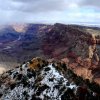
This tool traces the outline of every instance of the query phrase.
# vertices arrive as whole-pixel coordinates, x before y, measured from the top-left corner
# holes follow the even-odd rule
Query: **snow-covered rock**
[[[78,97],[78,100],[99,100],[100,96],[98,95],[99,91],[97,91],[96,97],[91,94],[96,90],[97,90],[97,85],[95,85],[91,83],[86,84],[86,81],[83,81],[83,79],[74,74],[66,65],[66,64],[58,62],[50,62],[43,60],[40,58],[35,58],[30,61],[19,66],[0,75],[0,100],[77,100]],[[92,87],[92,92],[89,88],[90,84]],[[91,99],[93,98],[98,98],[96,99]],[[99,90],[99,86],[98,89]]]
[[[52,63],[45,66],[41,69],[37,70],[30,69],[29,64],[30,63],[26,63],[19,67],[17,67],[14,69],[4,73],[5,74],[2,74],[0,78],[1,78],[0,89],[1,100],[64,100],[62,99],[61,99],[64,94],[67,90],[68,89],[72,89],[76,88],[76,85],[74,84],[68,84],[68,81],[65,77],[64,79],[64,75],[55,68]]]

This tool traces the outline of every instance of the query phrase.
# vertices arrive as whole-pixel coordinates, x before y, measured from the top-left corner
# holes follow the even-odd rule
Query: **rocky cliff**
[[[67,59],[67,63],[66,63],[69,67],[70,68],[78,75],[83,77],[84,78],[89,79],[97,82],[97,79],[99,84],[100,84],[99,80],[100,76],[99,71],[100,73],[100,60],[99,62],[100,54],[100,48],[99,50],[100,40],[99,35],[97,35],[94,33],[90,33],[85,31],[85,28],[83,31],[81,28],[77,28],[70,25],[55,24],[53,28],[48,32],[45,35],[43,46],[43,50],[45,54],[51,56],[51,58],[56,58],[58,59],[65,58]]]
[[[20,66],[19,66],[0,75],[0,100],[87,100],[99,100],[100,98],[100,87],[94,83],[89,83],[88,81],[84,80],[83,79],[72,72],[65,63],[56,61],[44,60],[40,58],[36,57],[38,58],[34,58],[28,62],[25,63]]]
[[[37,24],[19,25],[9,25],[2,29],[0,29],[0,38],[4,38],[0,40],[0,53],[3,55],[5,55],[5,60],[9,58],[7,57],[11,57],[16,65],[16,63],[18,64],[28,60],[34,57],[38,56],[49,59],[53,58],[59,60],[64,59],[64,60],[71,70],[73,70],[77,75],[81,76],[86,79],[90,79],[90,81],[95,81],[100,84],[100,60],[99,62],[100,56],[100,28],[94,27],[89,27],[73,25],[65,25],[57,23],[58,24],[52,25]],[[2,64],[2,56],[0,56],[1,62]],[[12,65],[14,64],[9,64]]]

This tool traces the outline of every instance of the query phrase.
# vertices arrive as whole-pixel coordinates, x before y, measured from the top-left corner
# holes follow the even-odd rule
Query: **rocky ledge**
[[[90,84],[89,80],[84,80],[80,77],[75,74],[68,68],[66,64],[62,62],[50,61],[51,60],[46,61],[40,58],[33,58],[33,59],[19,66],[14,69],[8,71],[4,73],[0,76],[0,100],[100,100],[100,86],[99,86],[95,83],[91,82]]]

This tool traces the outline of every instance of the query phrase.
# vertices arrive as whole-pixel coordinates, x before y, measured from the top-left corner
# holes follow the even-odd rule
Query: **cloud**
[[[14,10],[26,12],[39,12],[44,11],[42,12],[59,10],[64,8],[64,2],[60,2],[60,0],[19,0],[21,1],[17,0],[10,0],[6,2],[5,1],[3,6],[1,2],[3,2],[3,0],[0,0],[0,7],[3,11],[3,9],[6,10]]]
[[[1,25],[3,23],[57,23],[55,22],[63,23],[67,23],[65,24],[72,23],[85,23],[83,22],[91,23],[95,23],[99,22],[100,19],[99,14],[100,16],[99,9],[100,3],[96,0],[63,0],[0,0],[0,21]]]
[[[85,1],[81,2],[81,5],[86,6],[92,6],[100,8],[100,2],[97,0],[83,0]]]
[[[67,8],[76,6],[79,1],[80,0],[73,1],[75,0],[70,0],[70,2],[67,1],[69,0],[61,0],[63,1],[59,0],[10,0],[6,2],[4,2],[4,6],[3,7],[2,3],[0,3],[1,5],[0,4],[1,8],[2,8],[6,10],[14,10],[26,12],[35,12],[33,13],[38,12],[36,13],[40,12],[44,12],[55,11],[59,11],[63,10]],[[2,2],[4,1],[2,0],[0,0],[0,2]]]

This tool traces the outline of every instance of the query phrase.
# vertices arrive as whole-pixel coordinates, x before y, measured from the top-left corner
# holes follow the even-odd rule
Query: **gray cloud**
[[[4,5],[1,4],[2,0],[0,0],[1,1],[0,4],[0,8],[3,10],[14,10],[26,12],[35,12],[33,13],[38,12],[42,12],[53,11],[57,11],[64,10],[64,7],[65,9],[67,5],[64,3],[66,3],[65,0],[60,1],[62,0],[11,0],[4,2]]]
[[[2,8],[6,10],[14,10],[26,12],[35,12],[33,13],[37,12],[36,13],[40,12],[44,12],[59,11],[64,10],[68,8],[70,4],[73,4],[74,3],[78,5],[81,0],[70,0],[70,3],[69,0],[8,0],[10,1],[6,1],[4,2],[5,6],[4,5],[3,7],[1,3],[1,9]],[[0,0],[1,1],[3,0]]]
[[[89,6],[98,7],[100,8],[100,1],[98,0],[83,0],[83,2],[81,2],[81,5],[85,6]]]
[[[99,4],[98,0],[66,0],[0,0],[0,23],[11,23],[16,22],[21,23],[23,22],[28,23],[33,22],[31,23],[38,22],[50,23],[61,22],[66,23],[71,21],[72,22],[78,21],[77,22],[83,21],[83,22],[87,20],[85,19],[90,20],[87,22],[92,22],[90,21],[96,22],[97,16],[94,16],[95,12],[93,12],[91,12],[91,9],[93,9],[93,11],[96,11],[94,10],[95,8],[93,7],[97,7],[97,9],[100,5],[100,2]],[[81,11],[84,11],[84,6],[91,6],[90,10],[90,13],[89,11],[87,12],[91,14],[88,14]],[[100,18],[100,17],[98,17],[99,20]],[[97,15],[99,15],[98,13]],[[92,18],[91,16],[92,14]],[[85,9],[86,11],[86,8]]]
[[[45,1],[40,2],[42,1],[33,1],[35,2],[32,1],[31,3],[27,3],[22,6],[22,11],[27,11],[27,12],[31,11],[36,12],[43,12],[52,11],[56,11],[64,9],[64,2],[59,2],[59,0],[43,0]],[[20,8],[19,7],[19,9],[20,9]]]

